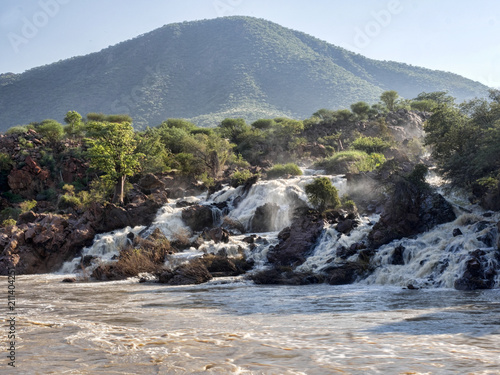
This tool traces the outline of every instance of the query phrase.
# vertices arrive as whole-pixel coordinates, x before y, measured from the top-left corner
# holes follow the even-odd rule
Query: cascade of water
[[[494,235],[493,223],[498,221],[498,218],[482,226],[478,226],[478,222],[481,223],[483,218],[472,214],[465,213],[458,217],[455,221],[441,225],[414,238],[407,238],[390,243],[380,248],[373,258],[371,263],[375,270],[364,282],[368,284],[388,284],[405,286],[411,284],[415,286],[427,286],[453,288],[456,280],[462,276],[470,259],[470,253],[478,249],[483,252],[490,267],[498,269],[497,249],[487,240]],[[396,251],[400,252],[399,261],[396,260]],[[497,277],[494,283],[498,286],[500,281]],[[456,229],[460,230],[459,235],[453,233]]]
[[[98,258],[105,263],[111,261],[114,257],[119,255],[120,250],[132,242],[130,233],[137,235],[146,228],[143,226],[138,226],[133,228],[129,227],[119,230],[101,234],[96,236],[92,245],[83,249],[81,256],[76,257],[72,260],[64,263],[59,273],[65,274],[69,273],[73,273],[77,270],[81,269],[81,260],[86,257],[91,257]]]

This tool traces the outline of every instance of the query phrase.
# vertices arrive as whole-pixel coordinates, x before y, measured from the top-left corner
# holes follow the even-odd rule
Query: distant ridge
[[[50,118],[62,121],[67,110],[75,110],[83,114],[93,112],[130,114],[137,128],[157,125],[168,118],[187,118],[203,126],[214,126],[225,117],[243,117],[248,121],[283,116],[305,119],[321,108],[336,109],[346,107],[357,101],[377,102],[381,91],[396,90],[404,98],[414,98],[418,93],[445,90],[460,100],[486,96],[488,87],[458,75],[394,62],[372,60],[304,34],[265,20],[248,17],[226,17],[217,19],[171,24],[89,55],[76,57],[33,69],[21,74],[0,74],[0,132],[12,126]]]

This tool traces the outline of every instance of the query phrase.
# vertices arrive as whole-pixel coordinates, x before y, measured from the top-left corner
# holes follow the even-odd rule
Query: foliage
[[[340,201],[337,190],[331,182],[331,180],[326,177],[320,177],[313,180],[313,182],[305,186],[305,191],[309,200],[313,206],[322,212],[329,207],[334,208],[340,205]]]
[[[6,153],[2,152],[0,152],[0,171],[8,171],[12,168],[13,164],[13,162],[10,155]]]
[[[22,126],[18,125],[20,126],[16,126],[9,128],[6,132],[6,134],[17,134],[22,135],[20,134],[25,134],[28,132],[28,128],[26,126]]]
[[[480,99],[476,99],[464,103],[457,107],[445,104],[439,106],[425,124],[426,135],[425,144],[431,146],[432,155],[436,160],[440,171],[454,184],[465,187],[470,186],[478,180],[484,178],[497,176],[500,170],[500,115],[500,104],[494,100],[490,102]]]
[[[430,188],[429,184],[426,181],[426,174],[427,176],[429,170],[427,166],[423,164],[416,164],[412,172],[408,175],[407,179],[416,186],[421,189],[426,189]]]
[[[62,125],[58,122],[54,120],[48,119],[39,124],[36,128],[36,131],[49,141],[49,142],[54,143],[61,139],[64,133],[64,129]]]
[[[134,175],[138,170],[140,163],[140,158],[142,155],[135,153],[136,146],[137,142],[131,124],[127,122],[123,123],[114,123],[92,122],[87,125],[87,134],[93,138],[87,138],[86,141],[89,146],[88,153],[92,167],[103,172],[105,178],[111,181],[115,184],[115,192],[113,200],[115,202],[123,203],[124,193],[124,188],[126,177]]]
[[[19,207],[21,211],[21,213],[24,213],[29,211],[33,209],[37,205],[37,201],[35,200],[26,200],[28,201],[24,201],[19,204]]]
[[[231,186],[236,187],[243,184],[247,181],[255,176],[255,175],[248,170],[244,169],[246,170],[242,170],[236,171],[231,175],[231,183],[230,181]]]
[[[83,122],[82,121],[82,116],[78,112],[74,111],[68,111],[64,119],[64,120],[67,125],[64,129],[64,131],[69,137],[74,138],[83,136],[85,131]]]
[[[365,102],[361,101],[351,105],[351,109],[353,113],[357,116],[358,119],[363,121],[368,119],[368,118],[370,114],[370,105]]]
[[[399,95],[396,91],[392,90],[388,90],[390,91],[385,91],[381,94],[380,99],[385,105],[389,111],[394,111],[396,108],[396,104],[399,97]]]
[[[285,164],[278,164],[274,165],[271,169],[267,171],[267,177],[271,179],[282,177],[288,175],[297,176],[302,175],[302,171],[296,164],[292,163],[289,163]]]
[[[5,228],[6,227],[12,226],[16,225],[17,221],[14,219],[10,218],[2,221],[1,226]]]
[[[348,211],[355,212],[357,211],[357,207],[355,203],[348,195],[344,195],[341,199],[341,204],[342,208]]]
[[[378,137],[369,137],[361,136],[351,143],[351,147],[356,150],[363,151],[369,154],[372,153],[381,153],[391,147],[391,143],[384,140]]]

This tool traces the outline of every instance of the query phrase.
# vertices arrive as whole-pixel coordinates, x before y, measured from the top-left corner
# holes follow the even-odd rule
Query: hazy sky
[[[222,16],[243,15],[260,17],[309,34],[328,42],[378,60],[390,60],[457,73],[492,87],[500,87],[500,0],[276,0],[0,0],[0,73],[11,72],[19,73],[31,68],[74,56],[88,54],[155,29],[169,23],[214,18]]]

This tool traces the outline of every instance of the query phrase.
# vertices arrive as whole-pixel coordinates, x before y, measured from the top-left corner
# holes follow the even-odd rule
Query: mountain
[[[455,74],[431,70],[400,63],[372,60],[307,35],[265,20],[247,17],[227,17],[217,19],[171,24],[89,55],[72,58],[17,74],[8,73],[0,75],[0,132],[15,125],[51,118],[61,121],[68,110],[75,110],[83,114],[93,112],[130,114],[134,119],[136,127],[154,126],[169,118],[188,118],[200,125],[212,126],[225,117],[242,117],[251,120],[284,116],[307,118],[320,108],[339,109],[361,100],[371,103],[377,102],[381,91],[396,90],[402,97],[413,98],[419,93],[446,90],[460,100],[486,95],[486,86]]]

